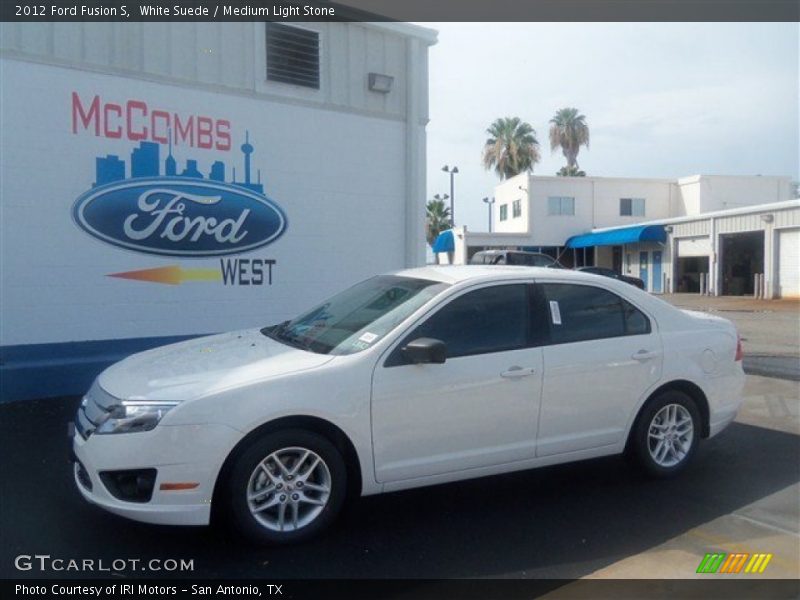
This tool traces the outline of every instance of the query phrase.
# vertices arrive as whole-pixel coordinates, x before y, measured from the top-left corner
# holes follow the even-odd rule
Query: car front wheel
[[[634,433],[632,450],[637,461],[649,475],[660,477],[672,476],[685,468],[696,450],[700,435],[700,415],[695,400],[680,391],[668,391],[658,396],[645,406],[638,420]]]
[[[331,524],[342,507],[346,492],[346,467],[338,449],[325,438],[312,432],[300,430],[287,430],[268,434],[256,441],[240,456],[232,470],[228,488],[230,514],[237,529],[247,537],[259,543],[286,543],[302,541],[319,533]]]

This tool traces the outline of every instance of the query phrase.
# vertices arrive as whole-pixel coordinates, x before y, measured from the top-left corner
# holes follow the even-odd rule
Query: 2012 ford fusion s
[[[680,310],[629,285],[596,275],[541,268],[462,266],[412,269],[371,278],[333,297],[295,319],[273,326],[201,338],[136,354],[108,368],[96,380],[78,408],[74,445],[76,485],[86,499],[121,516],[152,523],[202,525],[219,514],[257,542],[291,542],[315,535],[333,521],[348,495],[367,495],[626,452],[653,476],[671,476],[686,467],[702,438],[714,436],[733,420],[740,406],[743,381],[741,342],[729,320]]]

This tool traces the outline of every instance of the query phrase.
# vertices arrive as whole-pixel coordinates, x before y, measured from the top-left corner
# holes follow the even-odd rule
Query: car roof
[[[538,280],[556,280],[597,281],[599,276],[565,269],[553,269],[544,267],[500,265],[458,265],[454,266],[442,265],[430,265],[425,267],[406,269],[393,273],[399,276],[432,280],[452,284],[470,281],[512,280],[522,277],[534,277]]]
[[[570,282],[589,284],[607,289],[634,303],[637,307],[647,309],[656,319],[659,326],[686,320],[684,313],[665,301],[620,280],[596,274],[568,269],[553,269],[544,267],[497,265],[430,265],[425,267],[406,269],[394,272],[394,275],[437,281],[457,287],[461,287],[488,282],[517,281],[521,278],[530,278],[540,282],[552,281],[561,283]]]
[[[530,255],[547,256],[553,258],[544,253],[528,251],[520,250],[496,249],[479,250],[474,254],[485,254],[489,255],[502,254],[506,254],[510,253],[517,254]]]

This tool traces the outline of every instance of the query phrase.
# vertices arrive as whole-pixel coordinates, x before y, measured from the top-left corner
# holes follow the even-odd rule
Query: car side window
[[[631,304],[610,291],[593,286],[569,284],[541,284],[546,306],[550,313],[550,343],[559,344],[631,335],[638,335],[650,333],[650,320],[640,311]]]
[[[622,303],[625,315],[626,335],[640,335],[649,334],[651,330],[650,320],[639,310],[623,298]]]
[[[386,362],[386,366],[408,363],[402,357],[401,348],[410,341],[422,337],[434,338],[443,341],[447,347],[447,359],[510,350],[526,347],[528,340],[528,319],[529,305],[527,284],[508,284],[482,288],[455,298],[417,327],[407,336]]]

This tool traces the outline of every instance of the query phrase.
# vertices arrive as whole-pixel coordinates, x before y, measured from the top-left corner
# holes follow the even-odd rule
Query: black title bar
[[[383,21],[432,22],[436,21],[467,22],[513,21],[610,22],[679,21],[800,21],[800,3],[796,0],[342,0],[335,2],[323,0],[133,0],[3,0],[0,4],[0,20],[33,22],[76,21],[242,21],[265,20],[306,21]]]

